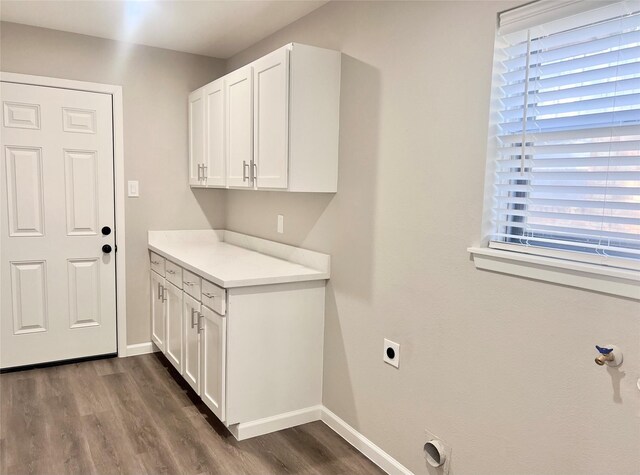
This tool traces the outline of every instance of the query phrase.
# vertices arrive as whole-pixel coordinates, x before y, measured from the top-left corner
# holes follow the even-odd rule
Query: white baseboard
[[[390,475],[413,475],[413,473],[384,451],[340,418],[326,407],[322,407],[321,420],[360,452],[383,470]]]
[[[237,440],[243,440],[296,426],[314,421],[321,420],[322,406],[318,405],[303,409],[245,423],[235,424],[228,427],[231,432]]]
[[[152,353],[160,350],[151,342],[146,342],[137,344],[127,345],[126,351],[126,356],[134,356]]]

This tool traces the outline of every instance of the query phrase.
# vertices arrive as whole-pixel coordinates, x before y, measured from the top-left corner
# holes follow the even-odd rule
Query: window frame
[[[633,299],[640,300],[640,259],[637,267],[627,268],[628,260],[624,258],[625,268],[613,267],[610,256],[604,264],[605,256],[596,252],[579,252],[562,249],[562,245],[532,248],[509,242],[509,238],[502,242],[492,241],[491,237],[495,230],[493,219],[495,178],[498,159],[497,140],[500,107],[499,81],[502,65],[503,53],[500,37],[496,31],[496,40],[494,46],[493,77],[491,93],[489,132],[488,136],[482,237],[479,242],[468,248],[478,269],[486,270],[591,290]],[[563,2],[542,0],[508,11],[504,13],[508,24],[507,28],[511,28],[515,31],[523,29],[522,22],[530,22],[532,17],[539,17],[539,24],[573,14],[591,8],[587,2],[571,0]],[[605,1],[614,7],[621,2],[617,0]],[[524,191],[522,197],[527,198],[528,192]],[[535,240],[536,235],[529,237],[524,238]],[[550,231],[546,238],[554,233]]]

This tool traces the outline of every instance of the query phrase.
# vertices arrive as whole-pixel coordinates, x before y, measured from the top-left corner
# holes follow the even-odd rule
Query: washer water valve
[[[613,367],[619,366],[622,363],[623,359],[622,353],[619,348],[613,345],[607,345],[603,347],[596,345],[596,348],[600,354],[595,358],[595,363],[600,366],[607,365]]]

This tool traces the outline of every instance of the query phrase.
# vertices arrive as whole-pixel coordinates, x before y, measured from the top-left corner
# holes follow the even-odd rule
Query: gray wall
[[[192,229],[224,226],[224,192],[211,190],[191,191],[187,184],[187,97],[189,92],[222,75],[224,63],[216,59],[143,46],[130,45],[98,38],[3,22],[0,26],[1,40],[0,67],[2,71],[123,85],[124,114],[125,180],[140,180],[140,198],[126,198],[127,306],[128,344],[148,342],[150,338],[147,229]]]
[[[343,51],[339,187],[336,196],[232,191],[227,194],[227,228],[332,254],[332,274],[327,297],[324,404],[417,474],[427,473],[421,452],[426,427],[453,445],[452,474],[636,474],[640,472],[640,393],[635,385],[640,374],[640,310],[637,302],[591,292],[476,270],[465,249],[480,237],[493,40],[497,13],[514,3],[434,1],[426,2],[332,2],[228,61],[227,69],[232,70],[292,40]],[[595,343],[616,342],[625,352],[625,364],[618,372],[594,365]],[[381,361],[384,336],[402,344],[399,371]],[[285,235],[276,234],[276,214],[285,215]]]
[[[634,474],[640,472],[640,400],[635,384],[640,374],[640,321],[637,302],[576,289],[475,270],[465,248],[479,241],[493,40],[496,13],[512,3],[442,1],[438,2],[332,2],[226,62],[229,71],[292,40],[342,50],[343,62],[339,192],[335,195],[290,194],[270,192],[213,191],[191,192],[186,185],[186,94],[222,72],[216,60],[144,47],[125,48],[111,41],[7,24],[2,24],[2,70],[124,85],[126,176],[141,181],[142,198],[127,201],[129,343],[149,341],[147,296],[146,229],[226,227],[230,229],[330,253],[334,265],[327,293],[324,404],[417,474],[428,473],[420,451],[426,427],[454,446],[452,474]],[[595,343],[615,343],[625,351],[625,364],[619,371],[594,366]],[[381,362],[384,336],[402,344],[399,371]],[[276,234],[276,214],[285,214],[285,235]]]

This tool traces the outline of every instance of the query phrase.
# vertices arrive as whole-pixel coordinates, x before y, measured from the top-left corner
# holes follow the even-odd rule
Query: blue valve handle
[[[596,348],[601,354],[606,355],[610,354],[613,350],[613,348],[603,348],[596,345]]]

